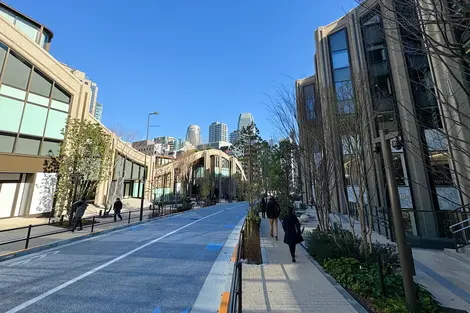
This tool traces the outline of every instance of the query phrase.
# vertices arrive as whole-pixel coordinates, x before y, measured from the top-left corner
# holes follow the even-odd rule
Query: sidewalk
[[[279,242],[269,236],[269,224],[267,219],[262,219],[261,228],[261,242],[264,264],[260,265],[243,264],[243,312],[251,313],[264,312],[303,312],[310,313],[314,312],[323,313],[333,312],[338,313],[361,313],[366,311],[348,294],[337,283],[331,282],[311,261],[311,257],[299,244],[296,251],[297,263],[292,263],[287,244],[283,244],[284,233],[279,222]]]

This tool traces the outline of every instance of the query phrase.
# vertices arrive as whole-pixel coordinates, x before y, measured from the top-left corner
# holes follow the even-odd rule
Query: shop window
[[[4,134],[0,135],[0,152],[7,153],[11,153],[13,150],[14,142],[15,140],[15,136],[9,135],[2,135]]]
[[[42,107],[27,103],[26,106],[21,125],[20,133],[25,134],[41,137],[43,136],[45,123],[46,123],[47,113],[48,109],[43,107]]]
[[[19,137],[16,143],[15,152],[15,153],[22,154],[26,154],[37,155],[39,150],[40,140],[36,139],[27,138]]]
[[[55,156],[57,156],[59,155],[60,147],[60,142],[56,142],[48,141],[44,140],[41,146],[40,156],[41,155],[47,155],[51,154]]]
[[[8,55],[7,62],[3,75],[2,82],[11,86],[24,90],[26,90],[31,70],[31,65],[25,61],[18,55],[14,52],[10,50],[9,57]]]

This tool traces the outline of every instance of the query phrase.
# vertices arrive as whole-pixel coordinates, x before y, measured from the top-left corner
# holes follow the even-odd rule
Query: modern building
[[[254,119],[251,113],[242,113],[239,115],[238,124],[238,131],[240,132],[242,129],[247,127],[254,123]]]
[[[138,151],[148,155],[157,155],[161,154],[161,144],[156,143],[154,140],[141,140],[143,141],[132,142],[132,147]]]
[[[201,142],[201,136],[200,127],[197,125],[190,125],[187,130],[186,137],[186,141],[188,141],[191,145],[196,146],[200,144]]]
[[[326,189],[331,190],[329,197],[331,207],[343,212],[354,209],[358,201],[355,195],[360,186],[353,173],[362,169],[351,169],[351,151],[346,142],[355,142],[352,148],[360,149],[363,156],[362,173],[367,173],[366,183],[360,185],[365,188],[364,200],[374,218],[372,228],[393,239],[389,221],[390,211],[390,199],[386,186],[383,161],[380,151],[380,133],[384,132],[386,138],[392,140],[393,164],[396,175],[400,203],[409,241],[414,245],[427,246],[451,246],[452,242],[449,226],[452,222],[455,209],[470,203],[470,175],[468,170],[470,163],[470,121],[466,112],[470,112],[468,64],[465,63],[465,39],[469,34],[461,29],[450,29],[444,35],[432,26],[422,29],[419,20],[421,12],[416,11],[418,7],[407,6],[397,7],[397,12],[384,7],[382,1],[366,0],[342,17],[328,25],[320,27],[315,31],[316,54],[314,59],[316,75],[296,82],[298,112],[302,111],[298,118],[302,140],[309,129],[321,126],[325,133],[324,143],[328,145],[319,149],[313,142],[311,156],[321,152],[321,157],[336,161],[335,171],[328,175],[336,178],[334,182],[330,181]],[[470,15],[470,10],[463,1],[448,1],[453,5],[446,12]],[[442,55],[429,54],[428,48],[441,43]],[[340,129],[338,125],[356,125],[354,134]],[[404,16],[416,16],[406,20]],[[449,53],[452,46],[457,48]]]
[[[218,150],[225,149],[230,149],[232,146],[232,144],[228,142],[224,141],[218,141],[214,142],[210,142],[205,144],[201,144],[195,147],[197,150],[216,149],[220,149]]]
[[[44,163],[51,158],[47,154],[58,154],[60,145],[67,133],[66,125],[68,118],[96,122],[112,138],[114,173],[105,181],[99,183],[93,201],[97,205],[107,205],[111,196],[138,197],[145,189],[142,183],[143,169],[151,166],[151,162],[144,164],[145,156],[120,139],[92,116],[89,112],[91,88],[74,75],[71,71],[48,52],[54,34],[48,28],[1,2],[0,4],[0,218],[20,216],[32,216],[46,213],[51,211],[55,186],[51,181],[57,179],[57,173],[44,173]],[[145,197],[149,198],[151,193],[145,192]]]
[[[213,122],[209,127],[209,143],[221,141],[227,142],[228,140],[228,132],[227,125],[223,123],[217,122]]]
[[[230,133],[229,140],[230,143],[232,144],[236,144],[238,142],[240,135],[239,137],[239,132],[238,130],[234,130],[234,131]]]
[[[96,119],[101,122],[102,118],[103,106],[101,103],[97,102],[96,102],[94,114],[93,114]]]

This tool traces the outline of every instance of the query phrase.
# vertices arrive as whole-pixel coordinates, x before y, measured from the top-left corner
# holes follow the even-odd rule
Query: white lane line
[[[15,313],[25,308],[26,308],[42,299],[43,299],[59,291],[76,282],[81,280],[106,267],[136,252],[146,247],[167,237],[192,225],[216,215],[236,208],[246,204],[241,204],[209,215],[201,218],[164,235],[151,241],[132,250],[95,268],[81,275],[58,286],[46,292],[11,309],[4,313]]]

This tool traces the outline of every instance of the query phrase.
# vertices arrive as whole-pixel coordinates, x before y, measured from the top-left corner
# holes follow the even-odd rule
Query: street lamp
[[[142,189],[141,201],[140,214],[140,221],[144,220],[143,219],[143,211],[145,192],[145,188],[147,172],[147,167],[146,163],[147,155],[148,154],[144,153],[144,171]],[[152,112],[148,114],[148,119],[146,133],[146,143],[145,143],[147,146],[148,138],[150,123],[150,119],[151,115],[159,115],[159,113],[157,112]]]
[[[384,165],[390,200],[393,223],[396,241],[402,273],[404,291],[408,309],[412,312],[417,312],[417,303],[413,276],[412,255],[406,241],[406,237],[405,230],[398,192],[395,173],[393,169],[392,150],[391,152],[390,138],[386,138],[384,130],[379,130],[380,142]],[[397,137],[393,142],[394,147],[402,147]]]

